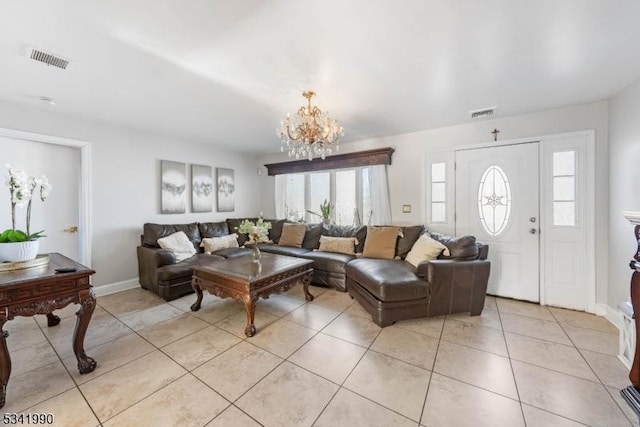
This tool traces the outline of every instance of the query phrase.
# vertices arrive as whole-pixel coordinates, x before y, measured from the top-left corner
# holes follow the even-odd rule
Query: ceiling
[[[0,18],[0,100],[54,109],[62,113],[182,139],[202,141],[238,150],[265,153],[279,150],[275,129],[283,115],[303,106],[302,90],[311,89],[319,93],[314,102],[340,121],[345,129],[345,142],[469,122],[469,110],[498,105],[496,118],[608,98],[640,76],[640,3],[636,0],[401,0],[326,0],[319,2],[288,0],[109,0],[22,0],[3,3]],[[24,55],[28,45],[71,59],[71,63],[65,71],[30,60]],[[42,95],[57,100],[55,108],[38,100]]]

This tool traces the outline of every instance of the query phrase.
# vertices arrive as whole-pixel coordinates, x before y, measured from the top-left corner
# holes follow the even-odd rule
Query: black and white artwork
[[[205,212],[212,212],[213,208],[214,194],[214,190],[212,174],[212,169],[210,166],[200,165],[191,165],[192,195],[192,212],[196,213]]]
[[[229,212],[234,211],[235,182],[234,179],[234,170],[225,168],[216,168],[217,180],[217,190],[218,194],[217,199],[217,210],[220,212]]]
[[[177,214],[186,212],[186,164],[179,162],[161,160],[161,214]]]

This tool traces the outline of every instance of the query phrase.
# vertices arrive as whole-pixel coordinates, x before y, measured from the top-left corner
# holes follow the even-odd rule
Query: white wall
[[[259,209],[259,198],[254,190],[258,185],[255,156],[223,150],[211,145],[159,135],[147,134],[90,121],[73,118],[43,108],[30,108],[14,104],[0,102],[0,127],[82,140],[90,142],[92,149],[92,267],[97,271],[91,282],[96,286],[117,283],[137,278],[136,249],[144,222],[175,223],[221,221],[229,217],[255,216]],[[224,213],[192,213],[169,215],[160,215],[159,198],[159,160],[169,160],[235,169],[236,187],[235,211]],[[2,152],[0,156],[0,163],[5,163],[9,153]]]
[[[629,286],[631,271],[628,266],[637,249],[637,244],[633,235],[633,226],[621,215],[622,211],[640,211],[640,79],[610,99],[609,120],[610,133],[609,170],[609,207],[610,211],[609,226],[609,288],[608,297],[609,305],[615,307],[620,301],[629,300]]]
[[[341,152],[348,152],[385,147],[392,147],[396,150],[393,155],[392,164],[389,168],[389,181],[393,223],[398,224],[417,224],[425,222],[425,190],[424,167],[426,152],[449,150],[454,147],[467,146],[492,141],[491,131],[496,128],[500,131],[499,136],[500,141],[513,139],[526,138],[580,130],[594,129],[596,137],[596,257],[598,261],[596,267],[596,303],[607,302],[607,241],[608,207],[608,103],[603,101],[521,115],[469,123],[448,127],[386,137],[370,139],[341,145]],[[262,175],[261,184],[263,198],[261,204],[266,216],[273,216],[275,208],[273,199],[275,178]],[[261,157],[261,164],[286,161],[286,155],[279,154]],[[402,213],[402,204],[412,204],[412,213]]]

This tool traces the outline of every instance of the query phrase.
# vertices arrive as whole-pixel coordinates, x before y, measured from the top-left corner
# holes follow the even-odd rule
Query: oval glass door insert
[[[492,236],[497,236],[504,231],[510,218],[511,208],[511,193],[509,181],[505,172],[498,166],[492,165],[487,168],[483,174],[480,181],[478,193],[478,211],[481,223],[485,231]]]

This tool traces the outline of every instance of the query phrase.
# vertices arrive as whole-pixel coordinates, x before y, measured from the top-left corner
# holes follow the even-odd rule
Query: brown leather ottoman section
[[[194,292],[191,284],[193,266],[205,266],[225,258],[215,255],[197,254],[177,264],[172,264],[157,268],[156,273],[157,282],[151,290],[167,301],[173,300],[190,293]]]
[[[347,276],[364,288],[377,299],[386,302],[413,300],[429,297],[429,283],[415,275],[413,266],[404,261],[366,258],[361,258],[351,261],[345,268]]]
[[[426,317],[428,310],[428,297],[414,300],[388,302],[384,302],[379,300],[373,296],[356,282],[347,277],[347,290],[350,296],[356,299],[371,315],[374,322],[381,327],[389,326],[397,321],[418,318]]]
[[[345,269],[347,264],[357,258],[353,255],[321,251],[311,251],[300,256],[303,258],[313,260],[313,271],[312,283],[316,285],[327,286],[333,287],[337,290],[344,292],[346,291],[346,278]]]

